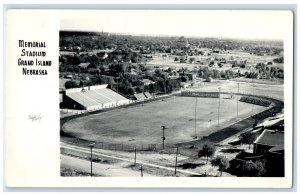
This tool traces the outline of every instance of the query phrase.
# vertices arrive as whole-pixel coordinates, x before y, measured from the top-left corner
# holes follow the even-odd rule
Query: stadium
[[[254,116],[270,110],[276,106],[276,101],[266,98],[243,94],[237,94],[226,92],[215,92],[183,91],[174,93],[171,95],[155,96],[148,93],[140,93],[135,100],[131,100],[104,85],[88,87],[66,90],[63,96],[63,103],[70,108],[77,109],[73,111],[86,111],[81,114],[65,117],[61,119],[61,132],[71,138],[74,138],[83,142],[95,142],[97,147],[109,149],[130,150],[137,148],[144,150],[159,150],[166,147],[184,146],[193,143],[202,141],[212,135],[225,131],[224,134],[228,137],[243,129],[253,125],[255,121]],[[239,122],[246,122],[241,124],[238,130],[229,129],[227,128]],[[250,118],[250,121],[243,121]]]

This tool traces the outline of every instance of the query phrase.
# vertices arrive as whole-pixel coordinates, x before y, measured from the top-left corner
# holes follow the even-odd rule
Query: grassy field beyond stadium
[[[195,135],[195,102],[196,98],[190,97],[180,97],[174,96],[163,100],[156,101],[140,105],[135,105],[127,108],[123,108],[79,118],[69,121],[64,124],[64,130],[72,136],[91,141],[118,144],[161,144],[162,130],[161,126],[164,125],[169,129],[165,129],[166,144],[172,144],[191,141]],[[202,137],[231,124],[237,121],[236,116],[236,112],[237,104],[236,99],[225,99],[221,96],[220,101],[220,125],[218,128],[218,110],[219,98],[197,98],[197,136]],[[253,114],[265,110],[265,107],[239,102],[239,120]],[[207,122],[211,119],[211,123]]]

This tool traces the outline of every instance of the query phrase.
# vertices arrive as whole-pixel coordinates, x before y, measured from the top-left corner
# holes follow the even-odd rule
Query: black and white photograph
[[[280,179],[286,177],[287,167],[291,169],[291,164],[286,162],[286,158],[291,152],[285,150],[292,147],[292,141],[286,139],[286,131],[289,135],[293,130],[285,128],[285,92],[286,74],[286,38],[285,29],[281,25],[289,21],[283,19],[293,14],[289,11],[251,10],[134,10],[105,11],[101,10],[98,17],[81,14],[60,19],[59,36],[59,87],[56,91],[59,95],[60,151],[60,177],[138,177],[196,177],[207,178],[212,177],[223,178],[256,177],[260,178],[273,177]]]
[[[117,5],[81,5],[61,7],[42,5],[38,7],[31,6],[25,7],[4,6],[5,18],[4,44],[5,48],[4,91],[5,131],[3,136],[4,186],[8,189],[20,188],[77,191],[84,189],[94,191],[129,189],[165,189],[212,190],[231,189],[244,191],[262,189],[291,189],[296,181],[295,155],[297,136],[294,117],[295,92],[294,87],[296,59],[294,45],[296,40],[294,32],[296,12],[292,6],[272,8],[262,5],[258,8],[242,6],[239,10],[236,6],[178,7],[166,5],[158,7],[147,5],[138,7]]]

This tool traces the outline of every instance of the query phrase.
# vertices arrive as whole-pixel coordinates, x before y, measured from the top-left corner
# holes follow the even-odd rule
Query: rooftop
[[[253,143],[266,145],[271,146],[279,146],[284,144],[284,132],[269,130],[267,129],[256,139],[257,140]]]
[[[86,68],[91,64],[89,63],[80,63],[78,66],[82,68]]]
[[[148,79],[142,79],[144,80],[140,80],[144,83],[156,83]]]

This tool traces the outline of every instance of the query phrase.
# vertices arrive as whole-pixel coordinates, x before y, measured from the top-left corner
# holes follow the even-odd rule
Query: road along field
[[[67,122],[63,125],[64,132],[74,137],[86,140],[104,143],[132,145],[151,144],[162,144],[162,125],[166,125],[165,135],[166,139],[164,144],[169,145],[186,142],[193,140],[196,134],[198,138],[206,136],[218,130],[228,126],[242,119],[267,109],[266,107],[259,106],[241,102],[238,102],[238,110],[239,118],[237,119],[237,96],[232,99],[225,99],[228,98],[224,95],[219,98],[197,98],[196,121],[196,130],[195,127],[195,115],[196,97],[187,97],[173,96],[166,99],[119,109],[91,115],[74,119]],[[218,110],[219,112],[219,127],[218,124]]]

